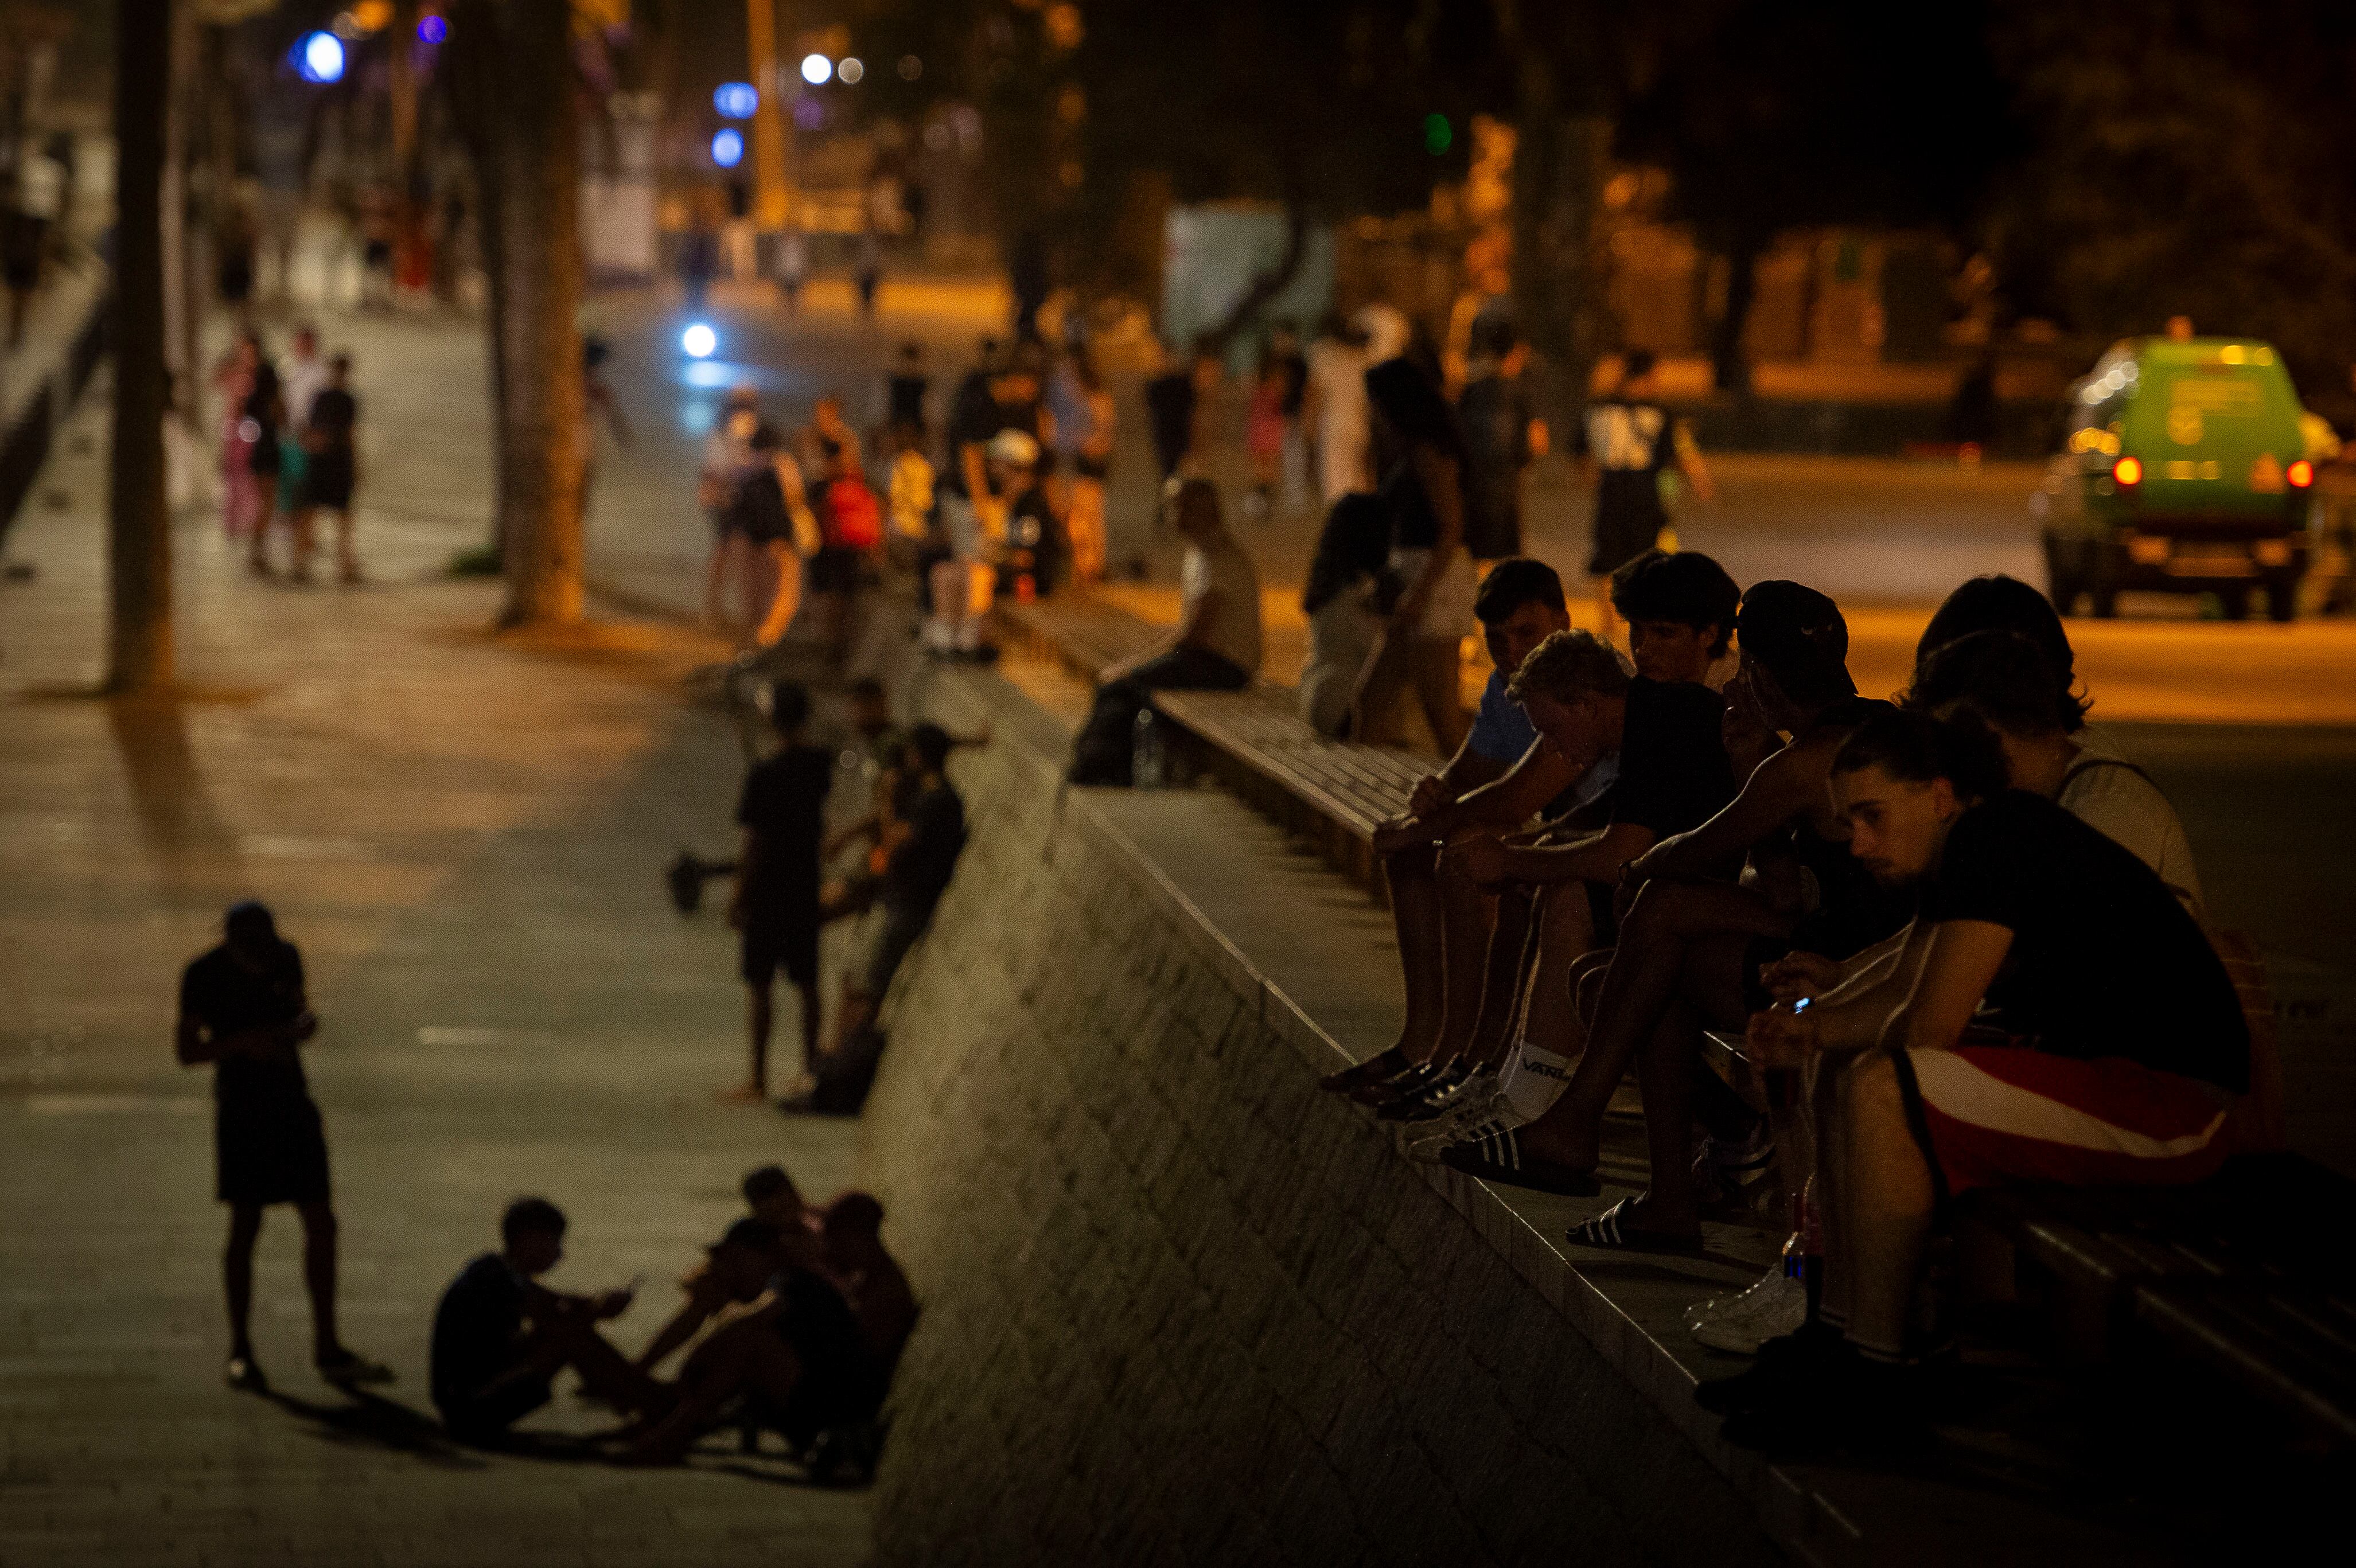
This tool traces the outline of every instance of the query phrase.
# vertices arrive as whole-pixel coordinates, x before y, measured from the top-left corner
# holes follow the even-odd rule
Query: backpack
[[[881,548],[884,536],[881,507],[872,488],[857,475],[845,475],[828,484],[823,500],[823,540],[827,547],[868,553]]]

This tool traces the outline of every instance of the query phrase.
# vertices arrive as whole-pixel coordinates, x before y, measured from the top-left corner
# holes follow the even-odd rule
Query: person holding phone
[[[309,1091],[297,1049],[316,1034],[319,1022],[307,1003],[300,951],[279,936],[271,910],[256,901],[234,904],[224,916],[222,942],[187,965],[182,978],[175,1035],[176,1056],[184,1068],[211,1064],[215,1071],[217,1195],[231,1210],[223,1273],[231,1339],[226,1378],[232,1388],[259,1392],[268,1386],[249,1337],[253,1253],[266,1208],[282,1203],[295,1205],[305,1230],[304,1271],[313,1312],[315,1364],[322,1378],[338,1384],[390,1381],[391,1371],[353,1353],[338,1339],[336,1316],[337,1238],[322,1119]]]
[[[509,1205],[501,1221],[502,1249],[473,1259],[444,1291],[435,1313],[431,1349],[431,1395],[452,1437],[478,1445],[497,1445],[517,1421],[550,1403],[555,1372],[570,1366],[588,1393],[630,1414],[646,1415],[664,1403],[667,1390],[605,1340],[594,1325],[622,1316],[633,1300],[635,1286],[588,1296],[556,1293],[538,1282],[562,1260],[567,1219],[552,1201],[525,1197]]]

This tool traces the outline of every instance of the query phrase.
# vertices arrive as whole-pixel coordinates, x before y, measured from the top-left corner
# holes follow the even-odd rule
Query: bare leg
[[[730,1098],[747,1101],[766,1098],[767,1080],[766,1061],[773,1024],[772,984],[766,981],[747,985],[748,1079]]]
[[[661,1407],[669,1392],[658,1381],[631,1362],[605,1340],[585,1316],[568,1313],[549,1327],[548,1340],[580,1378],[584,1390],[593,1396],[626,1412],[640,1413]]]
[[[1462,874],[1460,856],[1444,848],[1438,861],[1437,882],[1443,928],[1442,954],[1441,1026],[1432,1057],[1442,1063],[1456,1060],[1470,1045],[1487,992],[1492,949],[1499,944],[1504,935],[1497,898]],[[1518,958],[1520,932],[1512,950]]]
[[[253,1253],[265,1212],[260,1205],[232,1205],[223,1262],[224,1283],[230,1337],[230,1357],[251,1360],[250,1321]]]
[[[1419,638],[1416,640],[1411,677],[1419,703],[1442,756],[1452,756],[1462,743],[1471,725],[1462,703],[1459,646],[1452,639]]]
[[[774,571],[775,592],[754,638],[757,646],[772,647],[783,638],[798,607],[801,595],[801,568],[799,559],[788,545],[781,541],[766,546],[766,553]]]
[[[645,1433],[627,1453],[630,1461],[648,1464],[676,1463],[716,1416],[730,1397],[746,1387],[755,1388],[779,1403],[790,1395],[802,1371],[798,1358],[767,1319],[755,1319],[738,1323],[712,1336],[691,1354],[680,1382],[680,1396],[667,1416]]]
[[[1430,1058],[1437,1046],[1444,1019],[1445,931],[1444,913],[1437,875],[1438,851],[1432,844],[1416,844],[1388,856],[1385,865],[1406,987],[1406,1016],[1395,1048],[1412,1061]]]
[[[1535,957],[1523,1003],[1521,1035],[1537,1048],[1565,1058],[1580,1056],[1585,1049],[1587,1030],[1583,1015],[1574,1004],[1574,989],[1581,974],[1610,962],[1611,952],[1594,947],[1593,920],[1583,882],[1551,885],[1541,893]]]
[[[1852,1276],[1847,1294],[1847,1337],[1860,1349],[1890,1357],[1902,1353],[1909,1309],[1932,1218],[1934,1197],[1930,1169],[1906,1120],[1896,1065],[1885,1052],[1867,1053],[1845,1074],[1842,1093],[1847,1140],[1847,1201],[1850,1225],[1838,1270]]]
[[[1688,947],[1693,938],[1706,934],[1746,935],[1781,932],[1789,923],[1762,899],[1740,889],[1717,884],[1654,882],[1644,888],[1629,912],[1601,996],[1595,1025],[1569,1087],[1548,1113],[1522,1134],[1529,1153],[1574,1168],[1591,1169],[1600,1159],[1601,1123],[1612,1095],[1638,1050],[1652,1034],[1685,974]]]
[[[1512,1041],[1514,1019],[1520,1010],[1537,938],[1537,901],[1532,889],[1516,887],[1505,889],[1494,899],[1494,927],[1488,944],[1477,1013],[1472,1023],[1464,1052],[1480,1066],[1501,1065]]]
[[[299,578],[307,578],[316,547],[316,509],[308,506],[296,509],[292,520],[293,543],[292,549],[292,571]]]
[[[348,584],[359,581],[360,571],[355,549],[353,514],[348,506],[336,511],[339,581]]]
[[[707,623],[716,626],[724,621],[724,598],[732,556],[731,544],[734,535],[724,533],[715,539],[708,560],[705,590],[704,613]]]
[[[325,1201],[301,1204],[298,1211],[305,1230],[304,1276],[311,1305],[315,1333],[315,1358],[322,1362],[346,1354],[337,1333],[337,1305],[338,1224],[331,1207]]]

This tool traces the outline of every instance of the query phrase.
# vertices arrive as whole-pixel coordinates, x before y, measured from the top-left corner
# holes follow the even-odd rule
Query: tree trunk
[[[166,386],[161,205],[172,37],[171,0],[118,0],[114,129],[117,141],[117,210],[112,332],[115,366],[110,478],[110,626],[107,688],[118,692],[153,692],[168,688],[173,678],[171,549],[163,439]]]
[[[1755,295],[1756,265],[1763,242],[1747,234],[1728,248],[1729,271],[1724,308],[1713,329],[1711,346],[1714,384],[1718,390],[1747,397],[1751,390],[1751,368],[1744,343],[1748,321]]]
[[[1540,411],[1553,428],[1567,434],[1581,429],[1589,382],[1603,336],[1606,273],[1598,248],[1598,221],[1613,127],[1601,112],[1578,112],[1565,103],[1551,63],[1542,49],[1528,49],[1521,61],[1517,134],[1513,166],[1514,293],[1519,326],[1549,374],[1538,378]]]
[[[488,387],[494,430],[494,493],[489,547],[504,569],[508,521],[509,454],[505,436],[508,397],[503,324],[507,299],[499,128],[506,97],[501,16],[492,0],[456,0],[448,12],[449,34],[444,54],[445,80],[455,127],[466,144],[475,176],[475,219],[480,261],[487,283]]]
[[[509,596],[502,620],[505,624],[574,623],[582,617],[585,591],[582,505],[587,438],[583,346],[575,319],[584,287],[578,225],[578,121],[566,0],[506,0],[504,110],[496,129],[503,302],[493,321],[500,344],[505,393],[500,416],[503,546]]]

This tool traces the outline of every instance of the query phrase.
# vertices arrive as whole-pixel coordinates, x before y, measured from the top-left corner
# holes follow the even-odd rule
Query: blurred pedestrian
[[[698,499],[712,527],[713,541],[707,565],[704,618],[708,625],[725,625],[731,603],[744,606],[744,622],[749,625],[757,614],[750,601],[752,564],[749,543],[739,527],[734,502],[736,489],[752,464],[751,438],[760,423],[757,395],[752,387],[741,385],[729,391],[714,430],[706,437],[698,478]]]
[[[757,277],[757,232],[753,214],[753,195],[749,183],[741,176],[729,179],[725,191],[727,216],[721,236],[727,274],[734,282],[747,283]]]
[[[1330,509],[1315,546],[1302,595],[1302,608],[1309,624],[1309,651],[1296,693],[1301,718],[1320,733],[1334,739],[1347,736],[1358,683],[1380,638],[1397,586],[1388,571],[1391,530],[1379,501],[1370,494],[1344,495]]]
[[[679,265],[686,309],[693,315],[705,310],[710,288],[720,268],[720,239],[713,200],[710,192],[696,190],[689,201],[689,224],[681,238]]]
[[[362,195],[360,211],[362,242],[361,309],[390,310],[393,302],[395,243],[399,233],[399,218],[392,195],[380,187],[372,187]]]
[[[1468,727],[1460,693],[1462,645],[1472,625],[1476,575],[1465,547],[1464,447],[1451,411],[1432,379],[1411,362],[1396,357],[1376,364],[1365,372],[1365,389],[1386,451],[1394,453],[1377,493],[1392,529],[1389,567],[1402,585],[1359,693],[1356,734],[1370,744],[1396,744],[1399,736],[1396,713],[1401,698],[1412,693],[1440,756],[1454,755]]]
[[[730,925],[742,933],[740,970],[748,990],[748,1077],[723,1098],[738,1103],[762,1104],[768,1096],[767,1058],[772,1029],[774,980],[780,969],[800,1001],[803,1074],[809,1073],[819,1051],[820,1015],[819,985],[819,890],[825,802],[832,781],[832,754],[803,741],[811,706],[807,689],[785,681],[770,691],[769,717],[781,742],[779,750],[750,770],[741,792],[735,818],[744,832],[735,894],[729,910]]]
[[[1076,346],[1066,352],[1057,368],[1049,404],[1057,450],[1056,475],[1061,483],[1059,507],[1071,545],[1073,581],[1085,583],[1101,581],[1106,574],[1108,550],[1105,487],[1117,433],[1117,404],[1085,347]]]
[[[1185,473],[1195,455],[1204,416],[1203,402],[1215,390],[1219,379],[1219,363],[1210,339],[1198,340],[1191,356],[1183,363],[1173,362],[1164,351],[1157,350],[1157,373],[1145,384],[1144,396],[1162,483]]]
[[[799,294],[810,270],[810,255],[808,239],[797,219],[789,222],[779,237],[777,265],[779,284],[788,315],[798,315]]]
[[[1475,319],[1469,336],[1467,379],[1457,402],[1457,419],[1466,444],[1467,549],[1476,561],[1494,561],[1523,554],[1522,485],[1530,463],[1547,450],[1549,433],[1546,423],[1534,415],[1524,378],[1529,353],[1509,321],[1491,315]]]
[[[879,239],[873,227],[862,229],[858,239],[854,268],[854,276],[860,313],[862,318],[872,319],[875,314],[876,303],[883,270],[883,261]]]
[[[857,598],[873,575],[873,563],[884,543],[881,506],[866,479],[855,442],[821,436],[818,449],[819,487],[811,503],[819,523],[821,544],[809,564],[807,581],[819,644],[838,668],[845,662],[856,629]]]
[[[216,285],[222,303],[237,321],[246,320],[255,283],[255,255],[258,240],[255,220],[243,201],[232,199],[226,207],[213,238],[216,250]],[[285,292],[289,285],[282,279],[281,289]]]
[[[305,471],[294,516],[295,551],[294,574],[297,581],[309,581],[316,515],[324,509],[336,517],[338,581],[350,586],[362,581],[355,549],[352,501],[357,480],[357,400],[349,389],[351,356],[339,352],[329,360],[327,381],[312,400],[309,421],[304,434]]]
[[[915,570],[932,534],[936,505],[936,469],[925,453],[921,428],[912,422],[899,421],[890,429],[893,454],[888,478],[887,502],[891,527],[887,548],[896,566],[905,570]],[[927,591],[920,581],[920,592]]]
[[[5,231],[0,233],[0,272],[4,272],[9,296],[7,347],[13,350],[21,343],[27,311],[40,286],[50,235],[62,209],[67,174],[47,148],[26,136],[16,165],[15,196],[5,216]]]
[[[1365,330],[1335,315],[1329,316],[1321,336],[1307,350],[1307,386],[1301,417],[1313,443],[1321,503],[1329,509],[1344,495],[1372,492],[1370,427],[1364,377],[1368,365]]]
[[[944,464],[937,486],[938,518],[934,541],[919,560],[929,582],[930,614],[921,635],[926,652],[941,656],[973,656],[984,654],[980,616],[992,594],[991,568],[987,559],[992,533],[1002,538],[1002,525],[993,530],[987,520],[992,506],[986,450],[999,430],[999,406],[991,389],[999,367],[997,341],[984,338],[976,366],[958,385],[947,419]]]
[[[1714,496],[1714,485],[1689,432],[1659,403],[1655,356],[1646,349],[1631,348],[1622,355],[1620,373],[1612,394],[1590,403],[1587,415],[1587,459],[1596,475],[1592,548],[1588,566],[1604,635],[1609,641],[1618,624],[1608,591],[1612,572],[1656,546],[1670,519],[1663,493],[1665,475],[1674,472],[1705,502]]]
[[[1246,446],[1251,470],[1251,485],[1244,507],[1247,518],[1257,523],[1268,520],[1276,508],[1276,490],[1280,480],[1287,421],[1283,411],[1288,389],[1286,370],[1270,346],[1264,345],[1255,374],[1246,416]]]
[[[257,339],[254,343],[253,364],[239,421],[239,437],[243,445],[248,481],[240,496],[248,509],[243,529],[249,550],[249,566],[259,575],[270,574],[267,544],[270,528],[279,514],[279,477],[284,463],[282,432],[284,421],[284,400],[277,371]],[[294,581],[309,581],[298,559]]]
[[[223,486],[222,517],[225,534],[231,541],[249,542],[259,510],[256,479],[252,465],[252,444],[260,426],[247,426],[245,408],[254,388],[263,355],[257,333],[241,332],[213,375],[213,386],[220,400],[222,416],[220,430],[220,458]]]
[[[920,435],[927,429],[926,405],[930,380],[925,371],[922,346],[913,338],[900,344],[894,367],[885,379],[884,420],[887,427],[905,425],[915,428]]]
[[[187,965],[182,977],[175,1031],[176,1057],[182,1067],[214,1066],[217,1197],[231,1210],[223,1268],[230,1339],[226,1372],[231,1388],[262,1392],[269,1383],[255,1356],[250,1328],[253,1253],[267,1208],[285,1202],[296,1206],[305,1232],[304,1274],[312,1312],[315,1368],[332,1383],[390,1381],[391,1371],[357,1355],[341,1342],[337,1327],[337,1221],[331,1204],[328,1160],[320,1113],[309,1093],[298,1048],[316,1035],[319,1022],[309,1007],[299,950],[279,935],[272,912],[257,901],[233,904],[223,921],[223,941]]]
[[[760,591],[755,599],[763,607],[752,632],[753,645],[766,649],[781,640],[798,609],[802,594],[804,556],[815,554],[820,543],[819,530],[809,507],[802,472],[776,428],[762,422],[749,438],[749,463],[734,496],[734,528],[744,536]]]
[[[1310,505],[1309,445],[1304,420],[1309,368],[1297,329],[1290,323],[1278,325],[1271,336],[1269,353],[1281,376],[1280,412],[1285,425],[1280,460],[1280,507],[1287,515],[1298,514]]]

